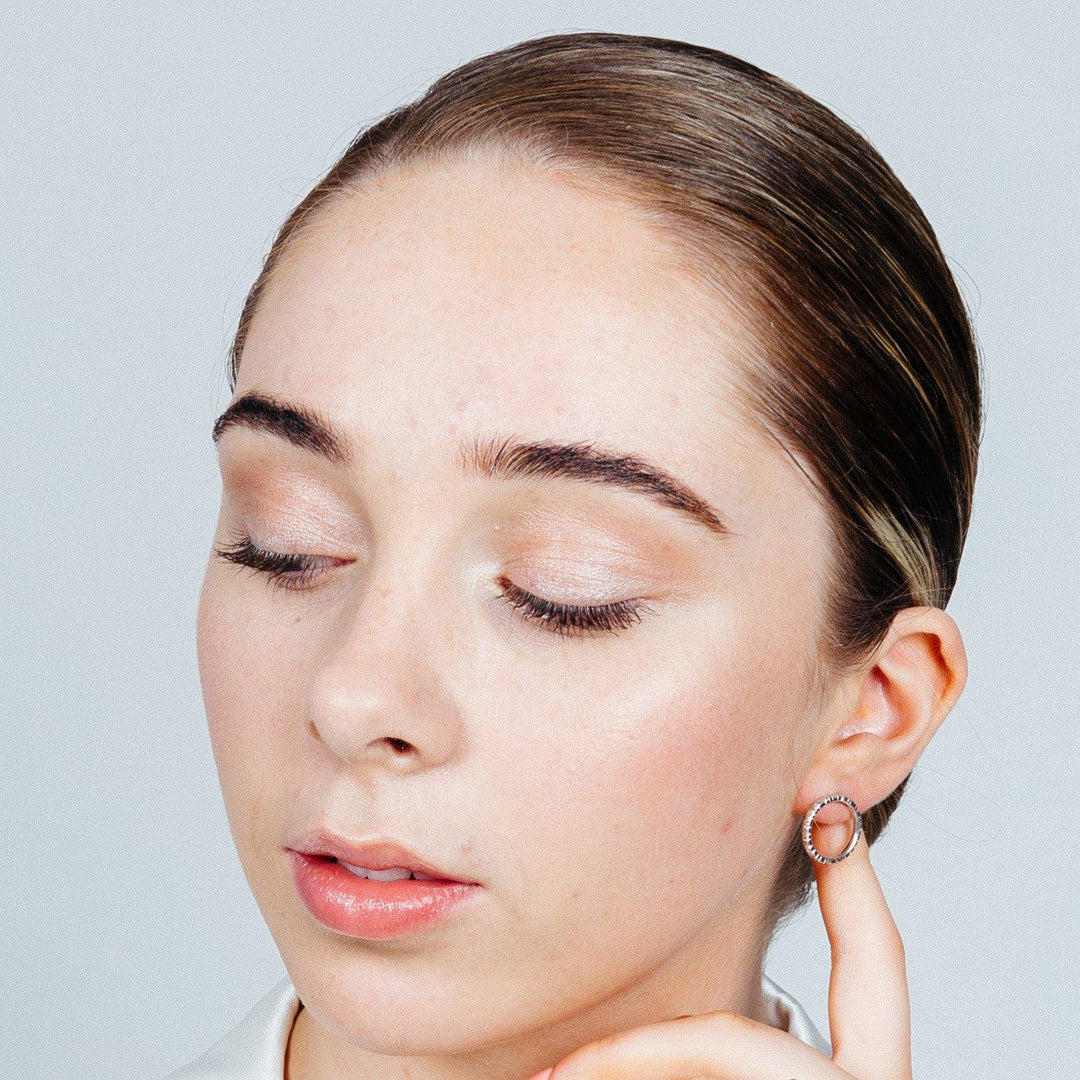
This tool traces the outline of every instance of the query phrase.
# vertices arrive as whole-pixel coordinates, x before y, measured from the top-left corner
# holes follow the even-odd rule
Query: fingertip
[[[815,839],[814,846],[820,853],[830,858],[841,853],[850,841],[852,826],[850,821],[814,826],[821,836],[820,840]],[[838,862],[820,862],[816,859],[811,860],[816,873],[820,876],[856,859],[865,858],[869,853],[864,829],[860,829],[858,838],[850,853]]]

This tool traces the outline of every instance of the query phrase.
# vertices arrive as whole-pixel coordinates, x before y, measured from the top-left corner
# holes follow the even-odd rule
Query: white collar
[[[236,1026],[194,1061],[169,1075],[165,1080],[283,1080],[285,1053],[289,1037],[300,1002],[290,977],[287,975],[259,1000]],[[788,993],[763,973],[762,988],[768,1023],[789,1032],[819,1050],[831,1059],[831,1046],[818,1030],[802,1006]]]

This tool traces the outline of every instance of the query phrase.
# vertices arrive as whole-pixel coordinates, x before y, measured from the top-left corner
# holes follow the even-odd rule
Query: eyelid
[[[231,543],[213,547],[214,553],[222,558],[266,575],[279,587],[291,591],[309,591],[307,584],[317,571],[316,560],[331,557],[315,556],[299,553],[285,553],[266,549],[254,544],[250,536],[243,532],[233,531]]]
[[[297,545],[318,543],[321,537],[335,535],[359,539],[356,509],[350,504],[348,493],[335,489],[324,481],[277,470],[252,468],[246,465],[241,469],[222,471],[222,500],[229,517],[242,521],[249,527],[251,522],[264,523],[272,530],[275,540]],[[363,521],[358,524],[362,535]]]
[[[521,613],[519,617],[527,622],[540,624],[545,631],[565,637],[582,638],[599,635],[617,635],[641,622],[643,614],[656,614],[643,599],[635,598],[597,605],[567,604],[537,596],[519,587],[507,575],[500,575],[496,581],[500,589],[499,598]],[[271,551],[255,545],[246,533],[233,531],[232,542],[213,547],[219,557],[268,576],[275,586],[287,591],[310,592],[318,587],[307,585],[317,572],[316,560],[329,557]]]
[[[522,617],[529,621],[536,621],[557,627],[553,632],[568,637],[586,636],[590,632],[616,634],[639,623],[645,613],[656,614],[644,601],[636,598],[598,605],[565,604],[539,597],[517,586],[503,574],[498,580],[501,599],[525,613]]]

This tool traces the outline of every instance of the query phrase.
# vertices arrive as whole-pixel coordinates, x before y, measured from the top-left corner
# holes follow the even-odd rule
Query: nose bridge
[[[350,760],[394,761],[399,769],[412,764],[442,762],[452,755],[459,738],[457,708],[440,669],[441,651],[433,645],[445,607],[436,597],[434,560],[420,557],[415,533],[407,542],[380,551],[370,563],[366,580],[358,583],[328,625],[320,656],[310,671],[304,702],[310,730],[338,756]]]

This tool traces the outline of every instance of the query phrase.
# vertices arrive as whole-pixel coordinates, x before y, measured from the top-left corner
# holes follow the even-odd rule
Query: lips
[[[304,854],[333,858],[340,862],[372,870],[386,870],[392,868],[401,868],[424,874],[437,880],[470,884],[478,884],[467,877],[459,877],[393,840],[380,838],[358,843],[352,842],[329,830],[321,827],[288,845],[290,849]]]
[[[417,880],[410,877],[387,881],[373,880],[353,873],[333,857],[303,853],[289,848],[287,856],[297,894],[311,916],[325,927],[347,936],[372,940],[382,940],[420,933],[441,926],[448,928],[466,918],[469,907],[481,903],[486,890],[478,884],[449,879]]]

